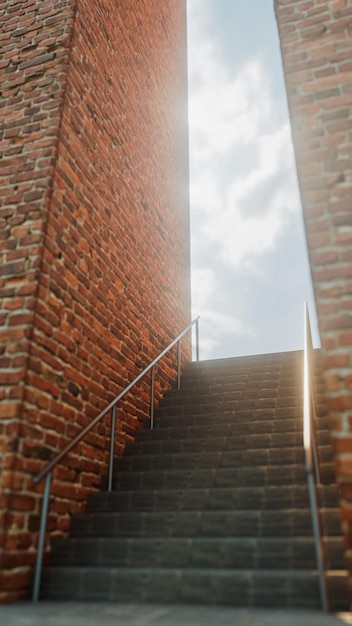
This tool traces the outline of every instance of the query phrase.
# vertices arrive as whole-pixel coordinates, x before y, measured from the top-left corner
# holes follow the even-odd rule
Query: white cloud
[[[202,312],[202,321],[206,324],[214,328],[214,334],[218,336],[231,335],[240,335],[244,334],[254,338],[255,332],[250,326],[245,324],[240,320],[230,315],[208,309]]]
[[[202,309],[200,321],[201,347],[201,358],[204,359],[208,358],[220,344],[228,343],[229,345],[233,344],[235,338],[241,336],[246,336],[251,338],[255,337],[255,330],[237,318],[229,314],[220,312],[210,309]]]
[[[272,251],[278,238],[289,224],[291,212],[299,210],[299,199],[295,179],[289,127],[285,125],[275,133],[261,136],[258,141],[259,167],[250,172],[247,176],[234,180],[227,188],[222,190],[222,209],[212,211],[208,206],[208,211],[211,215],[202,228],[202,233],[209,241],[218,243],[217,253],[222,261],[236,269],[242,268],[257,271],[260,266],[254,261],[263,254]]]
[[[243,336],[254,337],[255,333],[253,328],[243,322],[233,314],[216,311],[213,306],[214,297],[217,286],[215,280],[215,274],[213,270],[207,267],[195,269],[192,273],[192,298],[193,302],[192,313],[192,318],[201,315],[202,355],[203,359],[210,355],[218,345],[226,339],[230,340],[237,336]]]
[[[204,161],[218,154],[223,154],[238,142],[248,143],[256,137],[261,123],[270,117],[270,83],[268,74],[264,72],[260,61],[256,58],[248,59],[237,73],[223,62],[215,40],[208,37],[206,21],[208,8],[206,0],[191,0],[188,4],[188,47],[189,69],[189,117],[191,154],[193,159]]]
[[[192,273],[192,300],[197,306],[193,307],[194,311],[193,317],[197,316],[202,309],[208,306],[208,303],[212,296],[215,290],[214,271],[208,268],[197,268]]]
[[[219,185],[219,182],[214,171],[208,167],[202,168],[197,177],[192,179],[190,185],[190,193],[192,204],[192,210],[196,209],[209,214],[216,213],[222,210],[222,199],[218,189]]]
[[[203,63],[190,92],[189,105],[189,116],[192,157],[204,162],[211,157],[228,151],[238,142],[248,143],[256,137],[261,123],[266,120],[270,112],[268,80],[258,61],[254,60],[247,63],[235,77],[229,76],[227,69],[216,61],[215,50],[211,50],[210,46],[204,46],[203,51]],[[259,101],[257,93],[262,94]]]

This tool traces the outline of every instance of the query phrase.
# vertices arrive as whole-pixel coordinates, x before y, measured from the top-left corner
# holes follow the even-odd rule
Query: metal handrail
[[[316,413],[313,372],[313,346],[309,314],[307,302],[305,302],[304,309],[305,331],[304,354],[304,374],[303,397],[303,439],[305,458],[305,467],[308,485],[314,540],[322,610],[328,613],[329,607],[326,576],[325,573],[325,558],[324,551],[317,493],[317,485],[320,484],[320,477],[318,457],[315,433]]]
[[[43,503],[40,524],[39,537],[32,598],[33,602],[38,602],[39,596],[46,530],[48,507],[49,503],[52,471],[59,463],[92,429],[101,419],[112,410],[110,441],[108,485],[108,492],[112,489],[114,448],[115,440],[116,410],[117,403],[151,370],[150,418],[150,425],[152,430],[154,424],[154,402],[155,380],[155,366],[177,343],[177,388],[180,389],[181,371],[181,340],[194,325],[196,325],[196,361],[199,361],[199,320],[200,316],[198,316],[132,381],[115,399],[111,401],[109,405],[68,444],[44,467],[38,475],[33,478],[34,483],[38,483],[45,477],[46,480],[43,495]]]

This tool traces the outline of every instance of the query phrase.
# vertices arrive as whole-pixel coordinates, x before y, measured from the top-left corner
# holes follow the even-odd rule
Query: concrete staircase
[[[86,513],[72,517],[70,537],[53,543],[51,565],[44,570],[43,595],[52,599],[89,601],[154,602],[174,602],[286,608],[316,608],[320,606],[302,442],[302,352],[294,352],[188,364],[183,374],[181,390],[169,390],[156,412],[154,431],[144,428],[137,433],[135,442],[127,447],[125,457],[116,460],[112,493],[94,493],[89,497]],[[341,533],[328,423],[323,402],[322,387],[318,383],[319,411],[318,437],[323,485],[318,488],[324,535],[331,603],[334,610],[347,608],[347,575],[344,569]]]

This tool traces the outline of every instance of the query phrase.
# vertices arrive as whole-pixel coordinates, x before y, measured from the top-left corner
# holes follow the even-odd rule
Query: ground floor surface
[[[352,614],[327,615],[314,611],[285,611],[238,609],[223,607],[210,607],[161,605],[107,604],[88,604],[42,602],[35,605],[28,603],[0,606],[0,624],[8,626],[184,626],[342,626],[346,624],[352,624]]]

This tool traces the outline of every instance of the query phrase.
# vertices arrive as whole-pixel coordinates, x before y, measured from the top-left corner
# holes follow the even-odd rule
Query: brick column
[[[0,273],[0,298],[1,302],[0,325],[0,490],[0,570],[0,600],[26,584],[26,565],[33,562],[32,556],[24,552],[31,544],[31,535],[25,518],[36,507],[27,474],[31,461],[18,458],[22,438],[30,437],[34,428],[33,423],[22,420],[26,390],[26,378],[38,291],[46,226],[53,182],[70,44],[73,30],[74,2],[70,0],[18,2],[9,0],[1,4],[0,67],[1,87],[0,110],[0,148],[2,157],[0,175],[0,220],[1,224],[0,241],[1,258]]]
[[[275,7],[279,30],[293,136],[312,276],[324,357],[325,378],[336,449],[336,468],[341,490],[341,511],[344,531],[348,545],[352,548],[352,294],[352,59],[352,0],[275,0]]]
[[[0,432],[2,451],[2,498],[0,602],[26,594],[28,567],[34,562],[42,488],[33,486],[32,475],[140,372],[190,321],[190,291],[187,128],[186,3],[179,0],[120,0],[116,2],[31,0],[25,3],[9,0],[1,5],[2,53],[0,65],[3,88],[2,115],[5,120],[0,144],[6,159],[2,171],[5,194],[1,195],[3,227],[0,284],[3,301],[1,341],[2,393]],[[88,490],[98,488],[106,467],[109,427],[108,419],[59,467],[54,477],[48,527],[58,535],[67,531],[70,513],[83,509]],[[149,381],[140,385],[136,401],[129,396],[118,413],[116,453],[120,453],[149,409]],[[175,376],[175,350],[158,369],[156,398]],[[184,361],[190,358],[190,344],[184,341]]]

